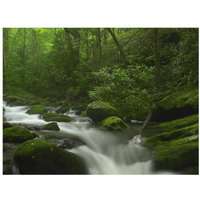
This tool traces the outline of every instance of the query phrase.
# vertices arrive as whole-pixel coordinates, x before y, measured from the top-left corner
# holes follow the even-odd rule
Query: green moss
[[[86,168],[82,160],[77,156],[71,153],[66,151],[59,147],[50,143],[40,140],[30,140],[20,145],[19,146],[16,150],[14,154],[14,158],[19,168],[21,174],[83,174],[87,172]]]
[[[14,142],[19,143],[23,142],[27,140],[33,139],[33,135],[32,134],[28,129],[21,127],[13,127],[11,128],[7,128],[3,130],[3,142]]]
[[[179,129],[177,129],[172,131],[166,132],[150,137],[144,141],[143,145],[150,147],[150,148],[154,148],[158,145],[162,143],[166,143],[168,141],[175,140],[173,139],[178,139],[194,135],[198,134],[198,123],[195,124],[187,127],[186,127]]]
[[[186,126],[188,126],[198,122],[199,115],[197,114],[187,117],[175,120],[172,121],[159,124],[158,127],[166,129],[170,129],[179,128]]]
[[[13,127],[10,123],[6,122],[3,122],[3,129]]]
[[[117,109],[109,104],[110,103],[99,101],[95,101],[91,103],[87,106],[87,113],[88,117],[89,117],[95,121],[101,121],[106,118],[112,116],[119,116],[119,113]]]
[[[3,174],[12,174],[12,165],[10,164],[3,164]]]
[[[188,167],[183,170],[184,174],[199,174],[199,167],[197,166],[191,166],[193,167]]]
[[[103,130],[119,131],[126,130],[130,130],[130,128],[121,118],[114,116],[110,116],[112,117],[109,117],[105,119],[101,122],[101,127],[98,129]]]
[[[71,121],[71,118],[69,116],[65,115],[63,115],[55,113],[46,113],[44,114],[43,115],[43,119],[46,121],[52,121],[63,122],[67,122]]]
[[[166,110],[168,110],[174,107],[179,108],[181,108],[187,105],[190,105],[196,109],[197,109],[198,105],[198,88],[195,88],[189,87],[187,88],[183,88],[183,89],[172,93],[168,95],[157,103],[156,106],[156,107],[160,107]]]
[[[83,116],[87,116],[87,111],[85,109],[82,113]]]
[[[26,112],[29,114],[42,114],[46,112],[47,111],[46,106],[42,105],[32,105],[31,108]]]
[[[166,131],[164,133],[158,134],[148,138],[144,141],[143,145],[151,148],[155,150],[155,159],[156,167],[160,169],[167,169],[176,170],[180,172],[187,173],[184,169],[189,167],[198,165],[198,126],[199,128],[198,119],[198,115],[191,116],[169,122],[163,123],[156,126]]]
[[[58,123],[53,122],[51,123],[49,123],[43,126],[43,129],[46,130],[50,130],[59,131],[60,130],[57,124]]]
[[[6,96],[5,98],[8,103],[16,101],[20,98],[16,96],[8,95],[10,96]]]
[[[194,138],[189,137],[187,138],[180,139],[178,140],[174,140],[163,145],[160,145],[156,147],[155,157],[155,161],[156,165],[159,169],[163,169],[180,170],[187,167],[192,166],[198,165],[198,137]]]
[[[36,133],[32,132],[33,138],[35,138],[39,137]]]

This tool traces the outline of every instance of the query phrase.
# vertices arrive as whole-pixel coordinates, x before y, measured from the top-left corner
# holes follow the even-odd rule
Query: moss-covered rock
[[[82,115],[86,117],[87,115],[87,111],[85,109],[82,113]]]
[[[70,122],[71,120],[71,118],[69,116],[55,113],[46,113],[44,114],[43,115],[43,119],[46,121],[50,121],[65,122]]]
[[[117,109],[109,104],[109,103],[101,101],[95,101],[91,103],[87,106],[87,116],[91,118],[92,120],[97,121],[101,121],[106,118],[112,116],[119,116],[119,113]]]
[[[8,97],[8,95],[4,97],[8,104],[9,103],[14,102],[18,100],[19,98],[20,97],[9,95]]]
[[[46,112],[47,112],[47,110],[46,106],[42,105],[32,105],[31,108],[25,113],[32,114],[42,114]]]
[[[59,131],[60,130],[57,124],[58,123],[53,122],[51,123],[45,124],[43,127],[44,130],[50,130]]]
[[[3,142],[14,142],[19,143],[23,142],[27,140],[33,139],[33,135],[32,134],[28,129],[21,127],[10,127],[12,128],[7,128],[3,130]]]
[[[119,131],[126,130],[130,130],[130,127],[120,118],[116,116],[112,116],[110,117],[109,117],[105,119],[101,122],[101,127],[98,129],[103,130]]]
[[[156,167],[159,169],[168,169],[180,171],[191,166],[198,166],[198,151],[199,147],[198,142],[198,137],[192,139],[189,137],[187,138],[183,138],[178,140],[174,140],[163,145],[160,145],[156,147],[155,158]]]
[[[4,97],[4,99],[8,104],[12,106],[12,105],[19,106],[26,105],[27,103],[26,104],[26,99],[20,98],[22,97],[12,96],[11,95],[9,96]]]
[[[21,174],[84,174],[88,173],[86,167],[81,158],[69,152],[68,152],[57,146],[41,140],[30,140],[20,145],[19,146],[16,150],[14,154],[14,158],[19,168]]]
[[[3,122],[3,129],[13,127],[10,123],[6,122]]]
[[[155,150],[155,160],[156,168],[164,170],[164,169],[173,170],[183,173],[195,173],[195,175],[197,171],[195,168],[192,172],[191,167],[198,166],[198,115],[194,115],[188,117],[163,123],[157,125],[160,129],[166,131],[148,138],[144,141],[143,145]]]
[[[12,163],[3,163],[3,173],[4,175],[8,174],[12,174]]]
[[[192,125],[196,123],[198,123],[199,119],[199,115],[197,114],[183,118],[167,122],[159,124],[158,127],[159,127],[166,130],[167,129],[175,129],[184,127]]]
[[[39,137],[37,133],[36,135],[36,133],[32,132],[33,138],[38,138]]]
[[[179,139],[190,136],[198,134],[198,123],[194,124],[193,125],[178,129],[177,129],[170,131],[155,135],[146,139],[144,143],[144,145],[149,147],[154,148],[158,145],[165,143],[165,142],[177,139]]]
[[[195,174],[193,175],[199,174],[199,167],[197,166],[191,166],[193,167],[188,167],[184,169],[183,170],[184,174],[186,174],[190,175]]]
[[[5,116],[3,114],[3,122],[6,122],[7,120]]]
[[[152,121],[159,121],[159,122],[172,120],[177,119],[188,116],[193,114],[198,113],[198,88],[194,86],[189,86],[186,88],[179,88],[175,91],[167,95],[163,98],[154,106],[153,110],[153,114],[151,120]]]

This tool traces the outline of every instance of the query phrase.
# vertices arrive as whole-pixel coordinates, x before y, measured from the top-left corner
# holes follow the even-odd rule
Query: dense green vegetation
[[[4,94],[15,95],[10,97],[10,101],[18,97],[18,101],[27,100],[33,104],[38,103],[52,102],[67,108],[75,106],[83,106],[86,110],[86,105],[93,101],[105,101],[116,107],[119,111],[122,117],[140,119],[144,120],[152,108],[156,110],[159,106],[168,109],[174,106],[178,108],[185,107],[182,104],[190,105],[196,109],[198,104],[198,28],[3,28],[3,46],[4,50],[3,63],[3,80]],[[168,104],[168,99],[181,97],[186,94],[186,96]],[[173,105],[176,102],[181,105]],[[155,105],[159,102],[158,106]]]

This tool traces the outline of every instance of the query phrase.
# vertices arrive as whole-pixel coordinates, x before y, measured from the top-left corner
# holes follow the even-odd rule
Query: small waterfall
[[[75,114],[75,111],[71,110],[65,113],[74,119],[70,122],[56,122],[61,130],[54,135],[60,135],[73,136],[77,137],[85,143],[80,146],[70,149],[65,149],[71,152],[78,155],[84,159],[89,169],[90,174],[153,174],[153,168],[152,155],[150,151],[141,145],[142,138],[140,135],[136,135],[132,140],[126,141],[113,132],[107,131],[102,131],[97,129],[92,126],[91,119]],[[8,107],[4,101],[5,115],[8,122],[12,124],[18,124],[16,123],[27,124],[42,125],[48,123],[41,118],[40,115],[30,115],[25,112],[30,108],[27,106]],[[14,165],[13,170],[16,173],[18,173]]]

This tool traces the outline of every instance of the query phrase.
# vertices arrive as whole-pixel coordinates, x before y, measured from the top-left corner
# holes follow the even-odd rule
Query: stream
[[[71,110],[65,113],[73,119],[71,122],[56,122],[61,130],[57,132],[55,131],[37,130],[37,126],[40,126],[49,123],[43,120],[40,116],[35,114],[30,115],[25,112],[31,107],[27,106],[16,106],[10,107],[4,101],[3,105],[5,109],[5,115],[6,119],[10,124],[27,127],[34,127],[31,131],[37,134],[38,138],[55,144],[83,158],[87,165],[90,174],[152,174],[159,173],[154,171],[151,151],[140,144],[143,139],[141,135],[137,135],[137,131],[133,129],[130,131],[119,132],[103,131],[99,130],[93,126],[92,120],[90,118],[75,114],[76,110]],[[9,151],[4,152],[4,159],[12,159],[14,151],[19,144],[4,144],[10,147]],[[19,171],[14,163],[12,170],[13,174],[19,174]],[[55,112],[55,108],[49,108],[49,111]],[[169,172],[164,173],[169,175]]]

